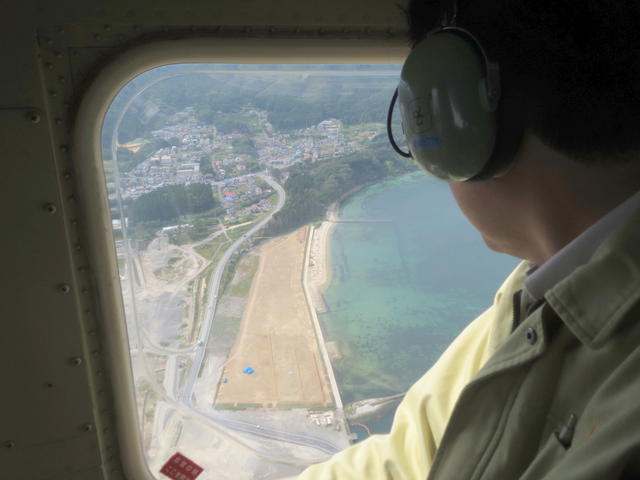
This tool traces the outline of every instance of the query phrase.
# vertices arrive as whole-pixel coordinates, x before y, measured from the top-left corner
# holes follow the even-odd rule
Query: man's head
[[[452,184],[452,190],[462,210],[479,230],[490,247],[541,264],[574,237],[640,187],[640,135],[635,131],[640,123],[640,43],[635,36],[640,29],[640,4],[631,0],[604,1],[540,0],[459,0],[457,24],[471,32],[480,42],[492,60],[499,62],[502,94],[497,116],[498,130],[494,160],[510,167],[497,176],[480,181]],[[451,3],[437,0],[412,0],[407,10],[411,41],[414,45],[441,23],[443,5]]]
[[[477,37],[491,59],[499,63],[501,82],[506,99],[517,97],[525,126],[551,147],[585,163],[623,161],[640,148],[640,137],[637,133],[640,115],[640,3],[633,0],[498,0],[458,0],[457,23]],[[412,0],[407,9],[411,43],[415,44],[440,24],[443,10],[450,2],[439,0]]]

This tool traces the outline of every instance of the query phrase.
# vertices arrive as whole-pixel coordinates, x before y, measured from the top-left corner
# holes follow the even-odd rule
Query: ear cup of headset
[[[486,58],[477,42],[456,31],[441,30],[428,36],[414,47],[404,64],[398,89],[398,101],[407,142],[412,157],[429,173],[438,178],[451,182],[458,182],[473,179],[484,172],[491,157],[496,141],[497,120],[495,110],[498,102],[487,93],[492,91],[488,86]]]
[[[469,180],[472,181],[489,179],[503,173],[514,161],[522,142],[529,105],[523,92],[507,88],[503,92],[499,108],[496,113],[497,134],[493,151],[483,170]]]

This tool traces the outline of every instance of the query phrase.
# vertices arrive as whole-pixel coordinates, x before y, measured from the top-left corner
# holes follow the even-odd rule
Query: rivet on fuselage
[[[41,120],[41,116],[39,112],[35,111],[29,111],[26,116],[29,121],[33,124],[39,124]]]

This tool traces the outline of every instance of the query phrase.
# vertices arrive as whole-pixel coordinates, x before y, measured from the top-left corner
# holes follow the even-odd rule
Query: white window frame
[[[88,242],[88,253],[98,294],[99,318],[114,397],[119,448],[126,478],[134,480],[156,480],[146,464],[140,433],[125,316],[101,152],[101,143],[103,120],[110,105],[122,87],[139,74],[163,65],[192,63],[301,64],[317,63],[372,64],[401,63],[408,53],[408,48],[402,38],[327,39],[204,38],[158,41],[129,49],[104,66],[83,96],[78,109],[73,129],[73,159],[79,182],[78,186],[83,214],[83,226]]]

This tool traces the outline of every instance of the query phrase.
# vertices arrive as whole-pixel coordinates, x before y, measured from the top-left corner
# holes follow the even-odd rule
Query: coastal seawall
[[[307,305],[312,319],[318,345],[331,388],[337,410],[343,410],[343,404],[341,398],[340,393],[325,342],[324,337],[310,289],[308,278],[311,253],[314,234],[316,229],[312,226],[309,231],[306,251],[303,275],[303,288],[307,301]],[[325,245],[321,245],[317,253],[321,256],[326,256]],[[316,258],[315,263],[325,263],[327,260]]]
[[[345,414],[348,420],[354,420],[371,415],[384,408],[391,403],[400,400],[404,397],[405,393],[399,393],[399,394],[388,396],[387,397],[373,398],[357,401],[347,405],[345,408]]]

